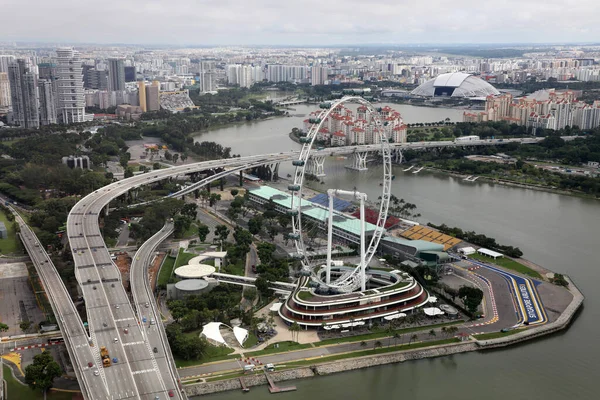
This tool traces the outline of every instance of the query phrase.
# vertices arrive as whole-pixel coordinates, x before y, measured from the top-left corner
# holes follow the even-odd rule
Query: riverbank
[[[542,185],[528,184],[502,179],[492,178],[481,175],[477,175],[478,177],[477,181],[499,184],[510,187],[535,190],[551,193],[571,196],[590,199],[600,200],[600,198],[579,191],[558,189]],[[463,179],[473,175],[467,175],[444,169],[433,167],[424,167],[424,171],[429,171]]]
[[[275,383],[297,379],[304,379],[323,375],[327,375],[389,364],[401,363],[407,361],[439,357],[475,351],[483,351],[496,348],[509,346],[551,334],[567,328],[582,305],[584,300],[584,296],[570,278],[565,277],[569,283],[569,291],[573,297],[568,306],[555,321],[538,327],[528,328],[520,332],[497,338],[485,340],[479,340],[472,336],[460,342],[447,344],[424,346],[418,349],[391,351],[385,353],[354,357],[345,357],[339,360],[327,361],[327,357],[323,357],[321,362],[318,358],[298,361],[299,367],[270,373]],[[233,378],[231,373],[227,379],[198,383],[184,386],[187,396],[197,396],[220,392],[243,389],[237,373]],[[244,382],[247,387],[267,385],[267,378],[262,374],[244,375]],[[293,366],[295,362],[288,363]]]

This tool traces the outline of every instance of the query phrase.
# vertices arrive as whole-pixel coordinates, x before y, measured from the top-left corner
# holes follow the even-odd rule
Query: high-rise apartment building
[[[7,72],[0,72],[0,112],[6,112],[10,109],[11,103],[11,96],[9,80]]]
[[[59,78],[58,83],[58,97],[59,113],[64,124],[83,122],[86,120],[85,109],[85,100],[83,88],[83,81],[82,66],[79,53],[71,48],[61,48],[57,50],[57,74]]]
[[[14,61],[16,58],[12,55],[0,55],[0,73],[3,72],[8,73],[8,67],[9,63]]]
[[[38,77],[40,81],[45,80],[51,83],[52,94],[52,98],[54,102],[53,108],[55,113],[54,122],[50,123],[56,123],[56,118],[58,107],[58,82],[57,67],[55,63],[49,62],[43,63],[38,63]],[[40,91],[40,103],[42,94]]]
[[[314,66],[311,69],[311,83],[313,86],[318,85],[323,85],[327,79],[328,77],[328,71],[326,67]]]
[[[146,86],[145,90],[146,92],[146,105],[147,111],[158,111],[160,108],[160,83],[157,81],[153,81],[152,85]]]
[[[19,59],[9,63],[8,70],[8,75],[10,84],[11,92],[12,113],[11,120],[13,124],[26,128],[38,128],[40,124],[39,117],[39,102],[37,86],[37,77],[30,67],[25,59]]]
[[[43,79],[38,80],[39,104],[39,114],[40,124],[42,125],[57,124],[57,117],[56,104],[54,92],[53,82],[49,80]]]
[[[125,78],[124,59],[108,59],[108,70],[109,74],[108,85],[108,91],[121,91],[125,90]]]

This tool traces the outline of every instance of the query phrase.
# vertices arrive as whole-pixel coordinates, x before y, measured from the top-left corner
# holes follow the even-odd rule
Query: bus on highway
[[[56,336],[52,337],[49,337],[48,339],[48,343],[62,343],[64,342],[64,338],[61,336]]]

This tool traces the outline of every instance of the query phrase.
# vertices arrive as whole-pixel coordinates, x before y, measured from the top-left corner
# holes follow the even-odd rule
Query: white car
[[[97,370],[94,370],[94,376],[99,376],[99,370],[95,369]]]

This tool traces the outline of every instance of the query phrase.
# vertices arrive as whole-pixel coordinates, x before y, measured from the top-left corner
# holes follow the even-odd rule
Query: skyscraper
[[[10,62],[14,61],[15,57],[12,55],[0,55],[0,72],[3,72],[8,73],[8,66]]]
[[[67,124],[72,123],[83,122],[86,120],[85,113],[85,100],[83,86],[82,66],[79,53],[70,48],[61,48],[57,50],[57,74],[59,78],[58,85],[58,96],[59,112],[63,123]]]
[[[145,89],[146,93],[146,105],[147,111],[158,111],[160,108],[160,83],[157,81],[153,81],[152,85],[147,86]]]
[[[38,80],[39,102],[39,114],[40,124],[42,125],[57,124],[57,117],[56,104],[54,92],[53,82],[49,80],[43,79]]]
[[[138,81],[138,93],[140,108],[142,109],[142,113],[147,111],[146,100],[146,86],[144,81]]]
[[[7,72],[0,72],[0,112],[7,112],[11,105],[11,96],[9,80]]]
[[[311,83],[313,86],[318,85],[323,85],[327,79],[328,75],[328,71],[326,67],[313,66],[311,69]]]
[[[125,66],[124,69],[125,82],[132,82],[136,81],[136,67],[134,66]]]
[[[121,91],[125,90],[125,78],[124,59],[108,59],[109,78],[108,87],[109,91]]]
[[[13,109],[12,116],[12,122],[16,125],[26,128],[38,128],[40,124],[39,117],[39,101],[37,87],[37,76],[30,68],[25,59],[19,59],[9,63],[8,69],[8,73],[11,91],[11,101]]]
[[[38,63],[38,78],[40,81],[45,80],[51,83],[52,93],[52,99],[54,103],[53,109],[55,114],[54,118],[52,123],[56,123],[56,119],[58,107],[58,81],[57,68],[55,63]],[[41,90],[42,90],[38,83],[40,94],[40,102],[42,101],[41,97],[42,95]],[[42,119],[42,116],[39,117]]]

